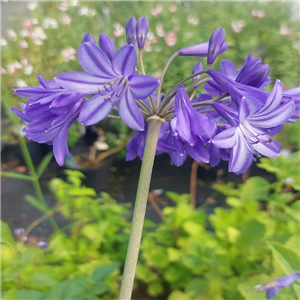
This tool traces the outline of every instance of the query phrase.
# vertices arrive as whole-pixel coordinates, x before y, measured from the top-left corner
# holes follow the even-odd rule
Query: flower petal
[[[240,135],[241,134],[236,134],[236,143],[231,152],[229,164],[229,172],[233,172],[237,174],[243,173],[245,171],[249,168],[253,160],[253,155],[248,145],[247,144]]]
[[[128,92],[124,93],[118,104],[118,111],[121,118],[129,127],[135,130],[139,131],[143,131],[144,129],[144,120],[141,112],[130,91],[126,91]]]
[[[106,102],[101,95],[95,95],[86,102],[83,106],[80,112],[79,119],[79,121],[85,125],[86,126],[92,125],[97,123],[104,119],[110,112],[112,110],[113,106],[110,102]]]
[[[159,82],[158,79],[145,75],[134,75],[130,80],[129,82],[130,90],[135,98],[142,99],[146,98],[147,97],[153,93],[157,87]]]
[[[112,61],[113,70],[118,74],[123,76],[127,78],[132,75],[134,74],[137,60],[136,52],[134,47],[130,45],[125,45],[127,46],[124,46],[117,52]]]
[[[228,149],[233,147],[235,144],[235,139],[236,127],[232,127],[230,128],[225,130],[216,135],[213,139],[212,142],[216,147],[220,148],[224,148]]]
[[[275,287],[274,288],[270,288],[266,290],[266,298],[269,299],[273,298],[274,297],[278,294],[279,290],[279,288]]]
[[[294,104],[295,103],[291,102],[286,103],[286,104],[278,106],[277,108],[265,115],[263,114],[259,114],[248,117],[248,122],[252,125],[256,127],[268,128],[275,127],[284,123],[293,115],[294,111]]]
[[[278,79],[277,81],[276,79],[275,84],[266,101],[266,102],[261,111],[262,112],[265,114],[266,113],[268,113],[275,109],[278,105],[279,106],[282,100],[283,94],[283,88],[281,83]]]
[[[100,87],[104,84],[110,81],[109,79],[105,79],[81,72],[68,72],[57,75],[55,79],[58,84],[63,87],[72,91],[73,91],[86,94],[97,94],[99,90]]]
[[[249,115],[252,115],[260,109],[261,105],[260,106],[260,101],[255,98],[251,96],[246,96],[241,99],[239,110],[239,120],[241,124]]]
[[[271,141],[273,142],[267,143],[260,143],[254,144],[252,145],[255,150],[259,153],[267,157],[277,157],[279,154],[281,149],[279,143],[275,140]]]
[[[116,75],[112,69],[111,63],[105,53],[92,42],[87,42],[79,46],[78,51],[78,59],[80,64],[85,71],[93,75],[98,76],[102,78],[109,79],[116,77]]]
[[[234,80],[236,76],[236,68],[234,64],[229,60],[225,59],[223,59],[220,63],[220,72],[224,74],[231,79],[233,79]]]

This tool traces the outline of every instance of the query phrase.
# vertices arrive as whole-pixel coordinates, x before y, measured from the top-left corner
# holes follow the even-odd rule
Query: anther
[[[269,140],[269,144],[270,143],[275,140],[274,138],[270,138]]]

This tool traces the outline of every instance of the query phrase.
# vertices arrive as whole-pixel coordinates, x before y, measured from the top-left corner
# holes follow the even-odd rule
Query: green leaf
[[[261,177],[250,177],[246,182],[246,183],[242,185],[241,192],[241,199],[249,199],[258,200],[262,199],[263,200],[267,200],[270,187],[270,183],[265,179]]]
[[[17,179],[30,181],[34,180],[31,176],[17,173],[9,172],[1,172],[1,176],[5,176],[4,177]]]
[[[300,253],[300,238],[299,234],[295,234],[289,238],[285,243],[284,246],[286,246],[286,247],[295,251],[298,253]]]
[[[66,281],[62,282],[55,286],[51,291],[49,295],[46,300],[82,300],[84,293],[84,291],[82,287],[78,285],[73,283],[70,279]]]
[[[175,290],[169,295],[168,300],[191,300],[194,299],[190,297],[190,295],[183,292],[179,290]]]
[[[110,264],[109,264],[98,267],[92,274],[91,278],[95,281],[100,282],[104,281],[109,275],[119,268],[120,264],[121,263],[115,262]]]
[[[50,152],[48,154],[44,156],[42,160],[39,164],[36,171],[38,177],[40,177],[43,173],[46,168],[50,162],[53,156],[53,154],[54,153]]]
[[[275,242],[267,242],[268,247],[269,247],[272,252],[274,258],[278,263],[286,275],[291,274],[300,269],[300,254],[295,251],[279,243]]]
[[[1,220],[1,243],[5,243],[11,245],[15,245],[15,240],[9,227],[6,223]]]
[[[38,291],[32,290],[18,290],[16,291],[17,297],[17,299],[24,300],[44,300],[46,298],[46,294],[42,293]]]
[[[46,207],[46,205],[39,200],[33,196],[29,195],[25,195],[25,200],[34,207],[41,211],[41,212],[46,213],[51,211]]]
[[[194,292],[195,296],[199,295],[204,292],[207,288],[208,284],[206,279],[202,278],[194,278],[187,284],[185,288],[185,292]]]
[[[14,288],[6,292],[4,296],[1,297],[1,300],[18,300],[16,291]]]
[[[148,285],[147,290],[147,292],[149,295],[154,297],[160,295],[164,292],[164,288],[162,284],[158,281],[154,281],[156,282],[152,282]]]
[[[240,232],[240,236],[237,238],[237,242],[239,246],[243,248],[254,247],[256,244],[260,242],[265,233],[265,225],[257,221],[252,219],[253,220],[249,220],[241,230]]]

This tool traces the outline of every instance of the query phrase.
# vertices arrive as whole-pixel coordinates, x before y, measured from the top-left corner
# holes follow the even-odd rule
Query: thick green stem
[[[125,266],[119,300],[130,300],[132,292],[135,274],[139,251],[143,227],[147,203],[152,172],[155,154],[160,130],[162,124],[164,120],[156,116],[152,116],[147,119],[148,123],[148,127],[147,138],[144,153],[141,169],[138,186],[133,217],[129,242],[127,252]]]

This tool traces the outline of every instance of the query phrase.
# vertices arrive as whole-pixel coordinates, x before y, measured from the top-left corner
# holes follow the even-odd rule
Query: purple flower
[[[112,60],[116,53],[115,46],[111,38],[105,34],[101,33],[99,37],[99,45],[100,47],[107,56],[110,61]]]
[[[136,40],[136,26],[137,22],[134,16],[127,21],[126,26],[126,37],[128,45],[133,44],[135,44]]]
[[[213,64],[213,63],[219,54],[222,53],[222,48],[224,44],[225,38],[225,30],[222,28],[217,28],[212,34],[210,38],[208,47],[207,64],[209,65]]]
[[[237,111],[225,105],[215,102],[214,107],[218,112],[232,127],[223,131],[214,137],[212,141],[214,145],[220,148],[231,149],[229,165],[229,171],[234,172],[238,174],[243,172],[248,169],[252,162],[254,154],[258,153],[268,157],[278,157],[280,150],[278,142],[273,139],[270,129],[284,123],[290,118],[294,111],[294,105],[293,101],[281,104],[282,98],[282,85],[278,79],[272,91],[263,106],[259,100],[251,96],[246,96],[241,99],[239,106],[239,110]]]
[[[269,72],[269,65],[261,65],[261,58],[255,58],[250,54],[244,62],[242,67],[239,72],[237,72],[235,66],[231,61],[227,60],[222,60],[220,63],[220,73],[221,73],[231,80],[241,83],[245,85],[251,86],[262,89],[269,85],[270,81]],[[215,95],[219,96],[225,93],[226,91],[222,86],[212,79],[211,78],[204,87],[207,93],[211,95]]]
[[[192,74],[195,74],[202,71],[203,69],[202,63],[199,61],[197,61],[194,65],[193,69]],[[193,77],[193,83],[194,83],[201,78],[201,75],[200,75]],[[193,87],[195,88],[193,89],[197,89],[199,86],[199,85],[197,85]]]
[[[294,101],[295,106],[295,110],[294,113],[291,118],[294,119],[296,119],[300,118],[300,87],[295,87],[297,88],[291,88],[293,89],[286,90],[283,92],[283,96],[287,98],[287,101],[291,101],[290,100]]]
[[[14,228],[13,234],[14,236],[18,236],[26,234],[25,233],[25,232],[24,228],[16,228],[15,230]]]
[[[95,94],[85,104],[80,113],[79,120],[86,126],[95,124],[104,119],[110,112],[117,103],[120,116],[125,123],[134,130],[141,131],[144,129],[144,119],[135,99],[143,99],[149,96],[155,90],[158,85],[158,79],[144,75],[140,75],[135,71],[137,59],[136,53],[134,47],[130,45],[123,46],[116,54],[110,62],[103,50],[100,49],[92,43],[88,42],[79,46],[78,53],[79,61],[86,73],[78,72],[70,72],[61,74],[56,77],[56,82],[63,87],[75,91],[90,94]]]
[[[178,136],[183,142],[187,143],[191,146],[195,146],[199,138],[200,137],[205,138],[209,138],[213,136],[216,130],[216,126],[214,122],[207,116],[196,111],[193,107],[187,93],[184,88],[180,88],[177,92],[175,99],[175,111],[174,116],[171,122],[171,126],[174,136]]]
[[[182,49],[178,51],[178,54],[181,56],[190,56],[207,57],[209,52],[209,42],[205,42],[200,44],[187,47]],[[224,43],[219,51],[217,55],[219,55],[226,51],[229,47],[226,43]]]
[[[273,298],[274,297],[278,294],[280,288],[283,288],[288,286],[292,284],[300,278],[300,271],[298,271],[286,276],[284,276],[278,279],[265,284],[262,284],[255,287],[258,291],[259,292],[267,291],[266,292],[266,298],[269,299]]]
[[[143,49],[147,36],[149,29],[149,22],[147,18],[148,17],[143,16],[138,19],[136,27],[136,38],[138,46],[139,49]]]
[[[25,133],[28,139],[41,143],[53,144],[53,150],[56,161],[59,165],[63,165],[65,156],[69,156],[69,153],[67,141],[68,130],[78,117],[83,104],[83,100],[84,94],[70,91],[60,87],[55,81],[46,81],[45,78],[38,74],[40,85],[35,87],[26,87],[13,90],[18,96],[29,98],[27,105],[23,103],[20,105],[23,111],[21,111],[13,107],[10,109],[19,117],[29,123],[23,130]]]
[[[270,80],[271,79],[267,76],[269,75],[270,67],[268,64],[263,65],[261,64],[262,60],[260,57],[255,58],[250,54],[245,61],[237,76],[235,80],[238,82],[251,86],[259,88],[263,85],[265,87],[269,84]]]

